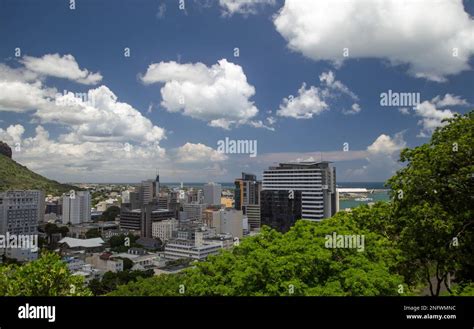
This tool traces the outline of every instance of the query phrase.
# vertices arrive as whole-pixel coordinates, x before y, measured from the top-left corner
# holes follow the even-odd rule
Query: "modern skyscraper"
[[[62,215],[62,220],[63,224],[78,224],[92,220],[91,219],[91,199],[89,191],[76,191],[69,194],[63,196]]]
[[[295,191],[290,195],[289,191],[283,190],[261,190],[261,200],[260,211],[261,225],[269,226],[281,232],[286,232],[294,225],[296,221],[302,218],[301,213],[301,191]]]
[[[204,199],[204,203],[211,205],[220,205],[221,201],[222,188],[220,184],[213,183],[209,183],[204,185],[203,189]]]
[[[262,182],[257,180],[255,174],[242,173],[242,178],[235,179],[235,190],[234,194],[235,204],[235,209],[242,210],[244,215],[247,215],[251,231],[260,228],[260,194],[262,187]]]
[[[37,246],[38,223],[43,221],[45,208],[44,192],[36,190],[19,190],[13,191],[0,192],[0,233],[5,239],[5,235],[14,236],[19,244],[22,235],[31,237],[36,236],[36,248]],[[7,248],[5,251],[0,249],[0,253],[5,252],[6,256],[10,258],[14,258],[20,261],[27,261],[37,259],[37,250],[33,250],[31,244],[32,240],[30,238],[30,248],[21,248],[20,244],[13,248]]]
[[[157,181],[155,180],[149,179],[151,180],[142,181],[139,189],[140,197],[140,201],[142,205],[145,205],[151,203],[157,196]],[[158,190],[159,188],[159,179],[157,176],[158,182]]]
[[[296,192],[301,193],[301,218],[309,220],[320,220],[330,217],[335,214],[337,209],[336,200],[336,177],[335,168],[330,166],[330,162],[324,161],[320,162],[307,162],[281,163],[276,167],[271,167],[263,172],[262,196],[262,226],[267,221],[274,221],[263,217],[268,215],[268,209],[273,207],[267,203],[278,200],[284,201],[280,198],[286,194],[286,198],[295,198]],[[268,191],[285,192],[273,197]]]

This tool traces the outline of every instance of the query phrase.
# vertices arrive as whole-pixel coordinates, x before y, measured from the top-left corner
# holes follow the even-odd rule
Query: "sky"
[[[136,182],[154,177],[158,170],[163,182],[230,182],[246,171],[261,176],[264,169],[282,162],[328,160],[336,167],[338,182],[384,181],[403,165],[398,162],[400,149],[427,143],[435,128],[443,125],[442,120],[472,110],[474,102],[474,19],[474,1],[448,0],[226,0],[110,1],[84,0],[68,1],[0,0],[0,139],[12,147],[14,160],[49,178],[64,182]],[[218,148],[226,140],[255,146],[257,150]]]

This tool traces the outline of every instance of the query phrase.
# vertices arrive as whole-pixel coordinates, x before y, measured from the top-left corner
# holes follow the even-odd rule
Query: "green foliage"
[[[449,124],[435,131],[430,142],[412,149],[406,149],[401,152],[400,161],[407,163],[406,167],[400,170],[387,183],[392,188],[393,204],[393,211],[389,234],[397,241],[406,258],[404,266],[412,271],[403,273],[411,283],[422,278],[430,285],[432,295],[438,295],[441,288],[441,284],[446,281],[448,274],[456,272],[457,279],[472,281],[474,274],[474,259],[473,254],[474,232],[473,200],[474,180],[472,175],[474,171],[473,137],[474,131],[474,111],[448,120]],[[436,284],[432,287],[431,280],[434,276]]]
[[[32,189],[43,190],[46,194],[59,195],[69,192],[71,190],[82,190],[74,186],[59,183],[59,182],[48,179],[31,171],[26,167],[19,164],[13,160],[1,154],[0,155],[0,191],[19,189],[19,190]]]
[[[99,229],[97,228],[92,228],[87,231],[85,235],[87,239],[96,238],[101,237],[101,234]]]
[[[120,235],[111,237],[108,242],[110,245],[111,250],[115,252],[126,252],[132,247],[141,247],[140,245],[136,244],[136,239],[137,241],[139,237],[131,234],[126,235],[122,234]],[[129,238],[130,246],[126,246],[125,243],[125,238],[127,237]]]
[[[82,277],[71,275],[66,265],[57,254],[51,253],[45,253],[37,260],[20,266],[12,264],[0,266],[0,296],[88,296],[92,293],[84,286]]]
[[[259,236],[244,239],[240,245],[231,251],[225,251],[216,256],[210,256],[207,261],[198,263],[193,268],[185,270],[179,274],[163,275],[135,282],[118,288],[112,295],[180,295],[180,285],[184,285],[184,295],[195,296],[209,295],[238,296],[323,295],[355,296],[366,295],[398,295],[398,284],[404,284],[401,275],[391,274],[391,269],[395,268],[398,252],[391,242],[380,234],[361,229],[350,213],[341,213],[335,217],[318,223],[306,221],[298,221],[287,233],[282,234],[265,227]],[[325,236],[333,233],[342,234],[365,234],[365,251],[359,252],[355,249],[329,249],[325,247]]]
[[[112,206],[108,208],[102,213],[101,220],[104,221],[114,221],[116,217],[120,214],[120,207],[116,206]]]
[[[123,285],[131,282],[135,282],[142,278],[148,278],[153,276],[154,272],[153,270],[139,271],[135,271],[125,270],[117,273],[111,272],[106,272],[102,278],[102,280],[94,279],[90,282],[89,286],[94,296],[103,295],[108,293],[116,289],[118,285]]]

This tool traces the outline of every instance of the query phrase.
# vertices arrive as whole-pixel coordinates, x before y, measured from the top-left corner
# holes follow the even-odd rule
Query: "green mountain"
[[[19,189],[21,190],[26,189],[36,189],[45,191],[46,194],[60,195],[74,189],[75,190],[80,190],[76,187],[71,185],[63,184],[53,180],[48,179],[40,175],[33,172],[26,167],[19,164],[5,155],[0,154],[0,191]]]

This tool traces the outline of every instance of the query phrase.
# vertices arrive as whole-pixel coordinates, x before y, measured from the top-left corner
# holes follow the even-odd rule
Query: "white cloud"
[[[258,109],[250,99],[255,93],[255,88],[247,82],[247,78],[243,71],[241,66],[229,62],[225,59],[220,59],[216,65],[208,67],[202,63],[195,63],[181,64],[173,61],[156,63],[149,66],[145,75],[140,78],[146,84],[165,83],[161,90],[162,100],[161,104],[168,112],[180,112],[184,115],[205,121],[211,126],[229,129],[234,125],[245,124],[258,113]]]
[[[10,142],[12,144],[21,143],[21,140],[25,130],[23,126],[19,124],[15,124],[17,125],[11,125],[5,130],[1,128],[0,129],[0,141]]]
[[[38,74],[35,73],[22,67],[18,68],[10,68],[9,66],[0,63],[0,80],[3,81],[12,81],[27,82],[34,81],[38,79]]]
[[[253,127],[258,128],[263,128],[271,131],[275,131],[275,128],[273,127],[272,126],[274,122],[272,119],[268,118],[265,119],[265,121],[269,124],[265,124],[264,121],[260,120],[253,120],[248,123],[250,125]]]
[[[398,162],[400,151],[407,146],[403,136],[403,132],[399,132],[392,137],[386,134],[382,134],[376,138],[376,139],[372,144],[367,147],[366,159],[367,163],[359,168],[346,170],[345,176],[349,179],[354,180],[367,180],[369,179],[384,180],[394,174],[397,169],[401,168],[401,164]]]
[[[470,105],[469,104],[465,99],[463,99],[459,96],[454,95],[447,93],[449,94],[445,94],[443,98],[439,95],[432,99],[431,103],[435,104],[437,107],[456,106]]]
[[[393,64],[408,64],[409,74],[441,82],[449,75],[453,75],[470,68],[468,63],[469,59],[474,53],[474,22],[464,9],[462,0],[439,0],[434,5],[431,1],[421,0],[376,0],[354,1],[326,0],[287,0],[274,19],[275,28],[287,40],[289,48],[315,60],[328,60],[338,64],[349,58],[379,58],[388,60]],[[344,48],[348,48],[349,56],[344,58]],[[453,56],[457,50],[457,56]]]
[[[107,86],[101,86],[97,88],[89,90],[87,94],[87,100],[77,99],[73,93],[67,93],[56,98],[55,103],[47,106],[40,106],[35,115],[42,123],[56,123],[68,125],[71,131],[68,135],[62,137],[69,140],[76,139],[94,141],[133,141],[143,143],[157,143],[165,137],[165,130],[155,125],[137,110],[127,103],[119,102],[117,97]]]
[[[353,100],[358,100],[358,96],[340,81],[336,80],[335,74],[332,71],[324,72],[319,76],[321,86],[319,87],[312,86],[307,90],[305,82],[298,91],[298,95],[296,97],[292,96],[283,99],[282,103],[276,113],[279,116],[290,117],[298,119],[311,119],[315,115],[319,115],[324,111],[329,110],[334,100],[340,100],[342,95],[347,95]],[[350,110],[342,110],[343,114],[357,114],[362,110],[358,103],[353,103]]]
[[[15,140],[15,133],[21,138],[19,151],[14,150],[13,159],[34,171],[44,175],[49,178],[57,179],[63,181],[122,181],[133,177],[138,180],[142,177],[145,178],[155,172],[157,166],[166,163],[167,159],[165,150],[154,143],[145,145],[103,141],[68,141],[51,138],[49,133],[43,126],[37,126],[33,136],[24,138],[20,135],[23,130],[16,125],[14,131],[8,127],[7,132],[10,136],[6,136],[0,128],[0,137],[13,147]]]
[[[415,115],[422,117],[417,123],[423,127],[418,136],[419,137],[430,137],[436,128],[446,124],[441,121],[444,119],[448,119],[454,117],[454,112],[448,109],[442,110],[438,110],[435,105],[428,101],[424,101],[415,108]]]
[[[276,0],[219,0],[219,4],[222,8],[224,12],[224,15],[228,15],[230,16],[237,13],[238,14],[248,15],[249,14],[256,14],[259,6],[270,5],[275,5]]]
[[[0,111],[22,112],[33,111],[32,115],[35,120],[44,123],[52,123],[64,125],[68,133],[60,137],[68,142],[79,141],[117,141],[147,143],[158,143],[165,138],[165,130],[155,125],[137,110],[127,103],[119,102],[117,97],[107,86],[101,86],[82,94],[83,98],[71,92],[64,94],[59,94],[56,89],[44,86],[42,81],[33,79],[36,77],[23,68],[13,69],[4,65],[0,65],[0,72],[6,72],[5,76],[0,77]]]
[[[161,3],[158,9],[158,11],[156,15],[157,18],[159,19],[163,19],[165,17],[166,9],[166,5],[165,3]]]
[[[301,87],[298,91],[298,95],[295,97],[284,98],[277,113],[278,116],[289,117],[297,119],[311,119],[314,115],[318,115],[328,109],[328,104],[324,101],[320,90],[313,86],[307,89],[304,82]]]
[[[58,54],[47,54],[42,57],[38,57],[24,56],[20,61],[27,69],[40,75],[49,76],[68,79],[82,84],[91,85],[96,84],[102,80],[102,76],[99,72],[95,73],[90,72],[86,69],[81,69],[73,56],[69,54],[62,56]]]
[[[399,151],[407,145],[403,139],[403,133],[396,133],[393,138],[382,133],[372,144],[367,147],[367,151],[372,155],[379,154],[390,155]]]
[[[49,102],[48,97],[53,95],[46,89],[42,87],[42,83],[38,81],[32,83],[17,81],[10,81],[0,80],[0,111],[25,112],[32,110],[45,105]]]
[[[398,108],[398,110],[401,114],[405,115],[409,115],[410,113],[410,109],[405,107],[403,108]]]
[[[225,154],[221,153],[214,149],[210,147],[200,143],[187,143],[182,146],[176,149],[174,157],[176,163],[207,163],[226,160],[228,158]]]
[[[350,110],[343,111],[344,114],[348,115],[352,114],[356,114],[360,112],[361,110],[361,108],[359,104],[358,103],[354,103],[354,105],[353,103]]]
[[[342,93],[348,95],[354,100],[358,100],[358,96],[354,93],[345,85],[340,81],[336,80],[334,74],[331,70],[327,72],[323,72],[319,77],[321,83],[331,89],[333,89]]]

